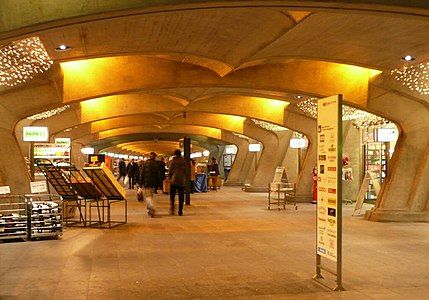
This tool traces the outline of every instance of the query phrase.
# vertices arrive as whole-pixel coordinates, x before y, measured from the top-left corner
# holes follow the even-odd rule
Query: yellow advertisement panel
[[[340,159],[341,148],[341,131],[339,126],[342,126],[340,117],[341,113],[341,100],[340,96],[334,96],[318,100],[317,135],[318,150],[317,151],[317,168],[318,172],[317,193],[317,254],[336,262],[338,257],[338,252],[339,226],[341,210],[338,208],[341,203],[341,171],[338,167]]]

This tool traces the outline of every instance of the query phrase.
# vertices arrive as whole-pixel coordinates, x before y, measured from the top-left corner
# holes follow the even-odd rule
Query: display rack
[[[75,177],[76,168],[72,165],[66,168],[60,168],[53,165],[51,161],[46,159],[37,161],[37,166],[46,178],[46,179],[55,190],[62,198],[64,202],[64,212],[63,216],[65,221],[65,226],[86,226],[85,215],[86,200],[79,196],[78,192],[73,188],[77,186],[71,183],[79,181]],[[79,212],[77,216],[76,215],[75,211]]]
[[[14,195],[0,195],[0,240],[13,239],[26,239],[28,230],[27,213],[27,201],[24,196]]]
[[[95,209],[97,210],[99,226],[109,228],[127,223],[127,201],[125,197],[126,194],[124,189],[118,182],[111,172],[104,163],[100,166],[83,168],[84,171],[92,181],[97,189],[104,196],[98,201],[89,204],[89,222],[92,223],[92,210]],[[123,204],[124,211],[123,220],[112,220],[111,210],[112,204],[116,204]]]
[[[271,205],[277,205],[278,211],[282,206],[285,210],[287,204],[291,204],[296,211],[298,208],[296,204],[296,183],[278,182],[272,182],[274,183],[269,183],[268,188],[268,209],[271,210]],[[274,194],[274,198],[273,195],[271,195]]]
[[[30,228],[29,235],[29,239],[45,237],[57,238],[62,235],[63,229],[62,209],[63,205],[62,199],[59,195],[43,194],[31,194],[25,196],[28,200],[28,213],[30,217],[28,219],[28,227]]]
[[[377,198],[374,187],[373,180],[378,180],[380,184],[384,181],[387,175],[387,166],[389,154],[388,150],[388,143],[380,142],[371,142],[364,145],[364,174],[369,171],[376,175],[376,179],[371,179],[365,198],[365,200],[370,202],[374,202]]]

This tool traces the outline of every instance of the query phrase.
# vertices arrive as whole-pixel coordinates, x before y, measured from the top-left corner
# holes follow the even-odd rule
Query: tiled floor
[[[156,218],[148,218],[143,204],[137,202],[131,191],[129,199],[129,224],[108,230],[73,228],[67,228],[62,239],[28,242],[0,243],[0,299],[119,299],[224,298],[349,299],[429,299],[429,224],[419,223],[411,224],[366,222],[359,217],[351,217],[352,206],[344,207],[344,238],[343,273],[345,292],[332,292],[312,282],[315,266],[315,207],[310,204],[300,204],[297,212],[290,209],[284,211],[266,210],[266,195],[243,193],[240,189],[223,187],[220,191],[192,195],[192,205],[185,207],[184,217],[168,216],[168,197],[163,195],[156,195],[158,214]]]

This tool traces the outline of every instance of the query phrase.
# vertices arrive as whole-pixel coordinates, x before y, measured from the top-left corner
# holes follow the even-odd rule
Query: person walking
[[[170,190],[170,215],[174,215],[175,197],[176,191],[178,192],[179,204],[178,211],[178,215],[181,216],[183,215],[184,195],[184,191],[186,180],[186,176],[188,168],[186,163],[184,159],[181,155],[181,150],[174,150],[174,156],[170,164],[169,173],[170,183],[171,181]]]
[[[147,204],[147,214],[154,218],[155,212],[155,207],[153,199],[153,194],[158,185],[159,177],[159,165],[155,159],[157,155],[155,152],[151,152],[148,160],[144,162],[141,168],[140,167],[140,172],[138,178],[138,184],[142,187],[145,200]]]
[[[209,164],[209,170],[208,168],[209,174],[209,188],[213,190],[217,190],[218,184],[218,177],[220,173],[219,170],[219,166],[216,160],[216,158],[212,157],[211,160],[212,162],[210,166]]]
[[[194,193],[194,185],[196,178],[195,161],[196,160],[192,159],[190,161],[190,193]]]
[[[127,175],[129,179],[128,183],[129,187],[129,189],[134,189],[134,187],[138,173],[138,166],[134,159],[131,159],[127,166]]]
[[[164,160],[164,157],[161,157],[161,159],[156,161],[158,165],[159,170],[159,174],[158,185],[155,190],[155,192],[156,194],[158,189],[161,190],[161,195],[163,192],[163,183],[166,177],[165,173],[166,171],[166,164]]]
[[[127,174],[127,170],[125,162],[122,157],[121,159],[120,157],[118,165],[119,172],[119,176],[118,174],[117,180],[120,181],[121,178],[125,179],[125,177]]]

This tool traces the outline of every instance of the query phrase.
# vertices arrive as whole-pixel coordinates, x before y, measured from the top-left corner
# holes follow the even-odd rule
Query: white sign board
[[[0,194],[9,194],[11,193],[10,188],[10,186],[0,186]]]
[[[261,144],[249,144],[248,147],[249,152],[260,152],[261,150]]]
[[[47,192],[47,186],[46,181],[38,181],[34,182],[30,182],[30,189],[32,194],[41,193]]]
[[[396,129],[384,128],[378,128],[377,131],[376,140],[379,142],[393,142],[397,140],[398,138],[398,132]]]
[[[307,143],[306,139],[300,138],[292,138],[294,139],[290,139],[290,147],[296,149],[303,148],[307,148]]]
[[[49,139],[49,132],[48,127],[42,127],[30,126],[28,127],[23,127],[23,141],[36,142],[47,142]]]
[[[55,138],[55,144],[59,145],[63,145],[69,147],[71,144],[71,138]]]
[[[338,238],[340,229],[339,225],[340,211],[339,207],[342,203],[341,194],[341,168],[339,168],[339,162],[341,162],[341,148],[339,126],[343,126],[340,121],[341,105],[341,101],[338,96],[334,96],[318,100],[318,111],[317,126],[318,132],[317,136],[318,146],[318,152],[317,161],[318,173],[317,210],[317,254],[334,261],[337,261],[338,245]]]
[[[285,167],[279,167],[281,166],[277,167],[275,171],[275,175],[273,181],[273,183],[281,183],[282,181],[283,175],[285,172]]]

